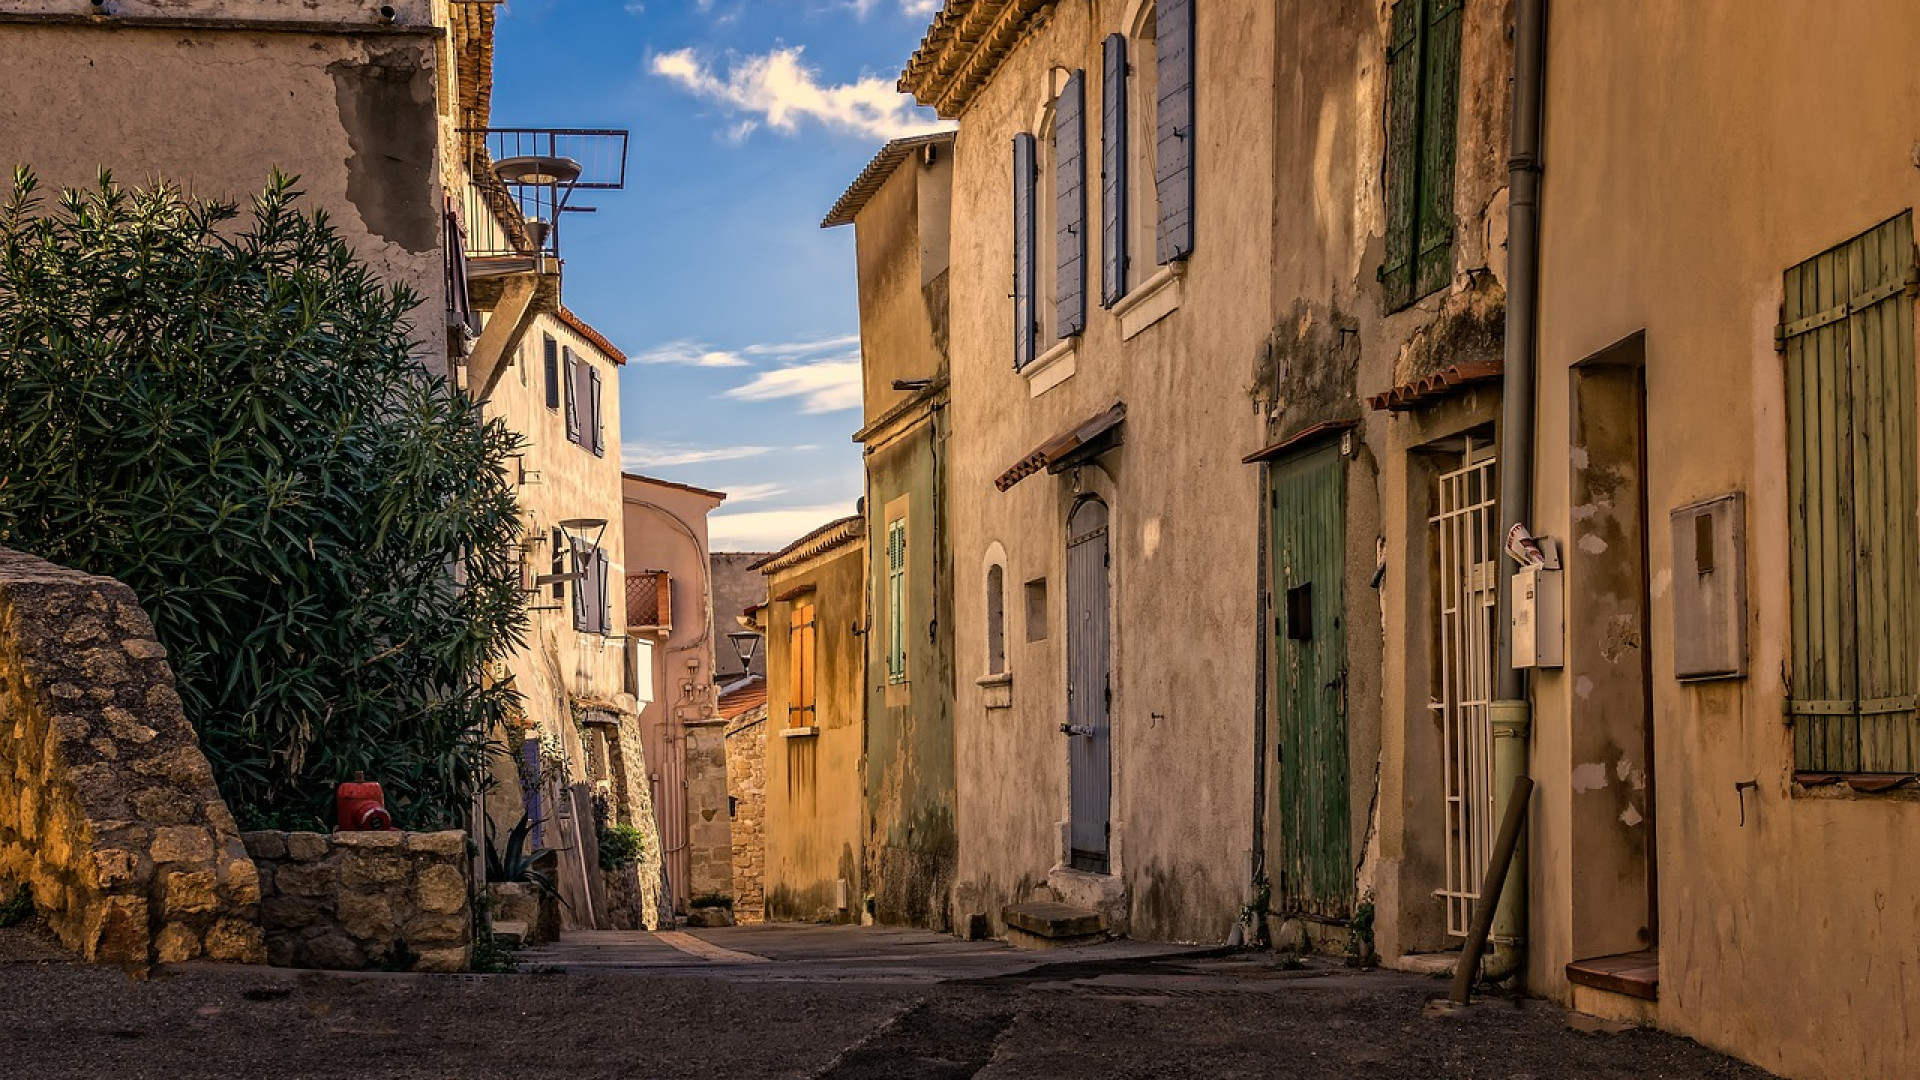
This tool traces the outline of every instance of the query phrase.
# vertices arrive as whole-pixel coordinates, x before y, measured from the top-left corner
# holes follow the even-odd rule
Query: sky
[[[886,140],[936,129],[937,120],[893,87],[938,6],[937,0],[508,0],[497,25],[492,123],[497,127],[625,128],[631,132],[625,189],[576,195],[597,212],[566,217],[562,243],[564,303],[629,355],[620,377],[622,456],[626,470],[727,492],[730,498],[709,518],[714,550],[776,550],[828,520],[851,514],[863,488],[860,452],[850,437],[860,424],[858,324],[852,228],[819,229],[829,208]]]

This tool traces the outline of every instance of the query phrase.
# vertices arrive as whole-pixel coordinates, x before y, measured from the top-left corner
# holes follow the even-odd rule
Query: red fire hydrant
[[[358,780],[339,784],[336,793],[337,831],[390,831],[394,828],[391,817],[385,806],[384,795],[380,783]]]

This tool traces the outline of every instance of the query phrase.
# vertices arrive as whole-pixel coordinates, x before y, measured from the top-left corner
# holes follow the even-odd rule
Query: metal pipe
[[[1495,904],[1499,900],[1510,863],[1515,856],[1522,824],[1534,785],[1530,777],[1520,776],[1515,778],[1505,812],[1489,861],[1486,878],[1494,892],[1491,896],[1483,894],[1476,909],[1474,923],[1455,969],[1449,997],[1455,1004],[1469,1004],[1475,974],[1495,920]]]
[[[1537,351],[1541,163],[1547,0],[1519,0],[1515,28],[1509,194],[1509,258],[1504,342],[1505,358],[1502,406],[1500,511],[1507,527],[1526,523],[1531,516]],[[1496,785],[1507,776],[1525,780],[1531,716],[1525,672],[1514,667],[1511,604],[1515,564],[1501,558],[1500,616],[1496,621],[1498,640],[1496,700],[1492,704]],[[1497,953],[1488,967],[1488,978],[1502,978],[1520,969],[1524,962],[1528,862],[1524,849],[1506,872],[1515,880],[1483,884],[1503,897],[1491,930]],[[1503,822],[1512,808],[1501,808]]]

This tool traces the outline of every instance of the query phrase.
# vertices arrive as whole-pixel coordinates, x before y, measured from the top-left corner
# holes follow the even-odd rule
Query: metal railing
[[[1442,722],[1444,790],[1447,829],[1445,898],[1448,934],[1462,937],[1468,933],[1483,886],[1484,869],[1493,843],[1492,738],[1490,711],[1494,678],[1494,635],[1501,549],[1498,536],[1496,463],[1485,447],[1470,441],[1463,468],[1439,476],[1439,511],[1433,519],[1438,558],[1440,672],[1443,686],[1437,706]]]
[[[567,214],[590,213],[596,208],[579,202],[579,192],[622,189],[625,185],[629,132],[616,129],[491,128],[465,130],[465,134],[482,136],[486,158],[477,157],[472,166],[487,173],[466,189],[463,209],[467,232],[467,252],[472,257],[559,254],[564,220]]]

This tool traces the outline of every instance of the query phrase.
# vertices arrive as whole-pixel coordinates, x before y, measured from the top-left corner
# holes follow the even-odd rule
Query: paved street
[[[509,976],[337,975],[254,968],[194,967],[135,980],[116,970],[76,966],[36,937],[0,931],[0,1078],[164,1077],[413,1078],[575,1077],[1012,1078],[1304,1077],[1309,1078],[1763,1078],[1763,1074],[1669,1035],[1575,1029],[1564,1012],[1541,1002],[1489,1000],[1460,1015],[1431,1015],[1425,1004],[1445,989],[1439,981],[1397,974],[1353,972],[1328,960],[1294,971],[1276,957],[1118,942],[1080,950],[1032,953],[909,931],[784,925],[667,934],[590,934],[525,954],[527,973]]]

